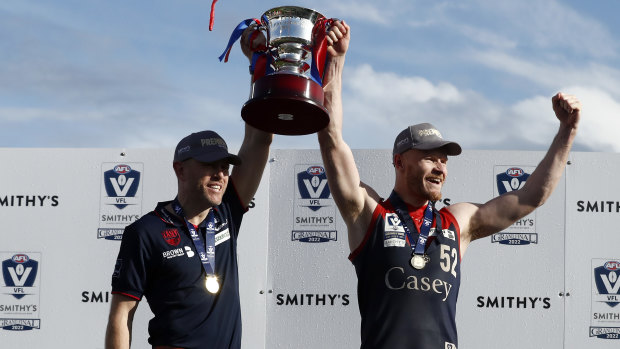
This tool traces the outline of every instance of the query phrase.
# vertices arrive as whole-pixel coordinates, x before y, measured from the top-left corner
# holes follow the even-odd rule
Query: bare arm
[[[273,138],[273,134],[263,132],[247,124],[246,123],[244,139],[238,154],[242,161],[242,165],[234,166],[231,176],[238,194],[243,205],[247,207],[255,194],[260,183],[269,154],[269,149]],[[242,33],[241,44],[241,48],[245,55],[251,60],[253,50],[259,49],[265,45],[265,39],[263,35],[252,35],[257,29],[254,23]],[[252,37],[253,41],[249,42]]]
[[[466,247],[471,241],[491,235],[506,228],[538,207],[544,204],[559,182],[565,167],[571,147],[577,132],[581,109],[581,103],[575,96],[558,93],[552,98],[553,108],[557,117],[560,121],[559,130],[545,156],[520,190],[506,193],[495,198],[484,204],[461,203],[449,206],[449,210],[454,214],[461,228],[461,255],[465,252]]]
[[[324,79],[324,104],[330,115],[330,122],[327,127],[317,133],[322,156],[331,193],[342,217],[347,225],[349,234],[349,245],[352,252],[361,242],[372,217],[372,213],[377,204],[378,196],[371,190],[367,190],[365,185],[361,182],[351,149],[344,141],[342,135],[343,114],[341,93],[342,85],[342,72],[350,37],[350,27],[343,22],[336,22],[328,34],[328,48],[329,60]]]
[[[105,337],[105,349],[130,349],[133,318],[139,302],[132,298],[114,293],[112,297],[110,312]]]
[[[246,124],[245,129],[245,136],[238,154],[242,161],[242,165],[234,166],[231,176],[238,194],[243,205],[247,207],[257,190],[260,183],[269,154],[269,149],[273,138],[273,134],[264,132]]]

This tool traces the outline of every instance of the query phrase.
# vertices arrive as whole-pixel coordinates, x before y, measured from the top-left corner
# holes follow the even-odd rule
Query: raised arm
[[[133,318],[138,305],[138,301],[129,297],[113,293],[112,298],[110,311],[105,338],[105,349],[130,349],[131,339]]]
[[[238,156],[242,159],[242,164],[234,167],[231,174],[232,179],[243,206],[247,207],[255,194],[260,183],[269,154],[269,149],[273,138],[273,134],[264,132],[246,124],[245,129],[245,136],[239,151]]]
[[[247,207],[255,194],[260,183],[269,154],[269,149],[273,139],[273,134],[263,132],[247,124],[246,123],[244,139],[239,151],[238,156],[242,159],[242,164],[233,168],[231,176],[238,194],[243,205]],[[251,58],[253,50],[259,49],[265,45],[265,39],[263,35],[251,35],[256,31],[256,27],[253,23],[249,28],[244,31],[241,38],[241,49],[249,60]]]
[[[558,93],[552,99],[553,109],[560,122],[559,130],[545,156],[527,180],[525,185],[519,190],[506,193],[495,198],[484,204],[459,203],[448,207],[457,219],[461,228],[461,250],[463,254],[469,242],[503,230],[538,207],[545,203],[559,182],[565,167],[572,144],[576,135],[581,111],[581,103],[575,96]]]
[[[322,156],[331,193],[342,217],[347,226],[349,234],[349,246],[352,251],[359,246],[372,217],[372,213],[377,204],[378,199],[373,191],[362,184],[358,172],[351,149],[344,141],[342,135],[343,116],[341,92],[342,86],[342,72],[350,38],[350,29],[347,23],[336,21],[330,30],[328,37],[328,52],[329,58],[324,77],[324,104],[330,115],[330,122],[327,127],[317,133]]]

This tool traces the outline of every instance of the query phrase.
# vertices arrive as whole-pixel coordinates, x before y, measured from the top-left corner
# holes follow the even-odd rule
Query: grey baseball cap
[[[236,155],[229,153],[226,142],[214,131],[207,130],[190,134],[181,140],[176,147],[174,155],[174,162],[180,162],[192,158],[201,162],[215,162],[224,159],[228,160],[229,164],[237,165],[241,164],[241,159]]]
[[[414,125],[408,127],[398,134],[394,142],[393,155],[400,154],[408,150],[412,149],[429,150],[441,148],[446,149],[448,155],[454,156],[460,154],[462,150],[459,144],[455,142],[444,140],[441,134],[436,127],[429,123],[422,123]]]

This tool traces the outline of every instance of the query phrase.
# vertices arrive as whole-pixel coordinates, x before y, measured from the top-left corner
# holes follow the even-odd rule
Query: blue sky
[[[219,0],[216,5],[214,31],[208,31],[211,0],[180,0],[120,1],[66,0],[41,1],[7,0],[0,2],[0,147],[22,147],[151,148],[174,147],[179,139],[193,131],[211,128],[222,134],[233,150],[239,147],[244,129],[239,110],[249,96],[250,80],[247,61],[236,44],[227,64],[217,60],[232,30],[242,19],[258,17],[268,9],[285,4],[310,7],[329,17],[343,18],[352,26],[352,38],[344,75],[345,140],[355,149],[390,149],[397,133],[411,123],[433,122],[447,138],[459,141],[465,149],[546,150],[559,125],[551,109],[550,97],[559,90],[579,96],[585,105],[575,151],[620,152],[620,25],[615,17],[620,10],[620,3],[613,0],[581,1],[535,0],[507,1],[488,0],[454,1],[386,0],[382,1],[275,1]],[[300,137],[276,136],[273,148],[318,149],[315,134]]]

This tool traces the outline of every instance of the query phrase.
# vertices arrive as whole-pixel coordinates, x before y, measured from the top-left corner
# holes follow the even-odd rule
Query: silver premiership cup
[[[259,129],[273,133],[287,135],[302,135],[316,132],[324,128],[329,122],[329,115],[323,104],[322,71],[327,58],[325,35],[330,22],[320,13],[310,9],[292,6],[271,8],[262,15],[259,29],[263,31],[267,40],[267,47],[265,51],[266,67],[259,72],[255,68],[249,100],[244,105],[241,111],[242,118],[249,124]]]

